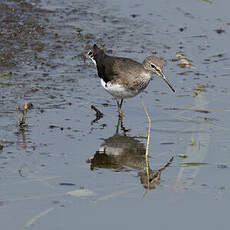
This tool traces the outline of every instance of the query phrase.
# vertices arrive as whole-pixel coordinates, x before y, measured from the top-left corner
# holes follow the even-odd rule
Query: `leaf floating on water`
[[[225,30],[221,29],[216,29],[216,31],[215,29],[216,33],[220,34],[225,32]]]
[[[77,197],[81,197],[92,196],[96,195],[96,193],[90,190],[86,189],[76,189],[78,190],[74,190],[66,193],[68,195],[74,196]]]
[[[189,145],[192,147],[196,145],[196,143],[194,137],[191,138],[191,143]]]
[[[0,73],[0,77],[3,77],[12,75],[12,72],[7,72],[3,73]]]
[[[208,4],[212,4],[213,2],[209,0],[199,0],[202,2]]]
[[[187,158],[188,156],[184,154],[177,154],[177,156],[183,158]]]
[[[173,142],[162,142],[159,144],[164,145],[171,145],[176,143]]]
[[[207,165],[209,163],[195,162],[182,162],[182,164],[181,162],[182,166],[188,167],[192,167],[197,166]]]
[[[40,155],[48,155],[50,153],[46,152],[40,152]]]
[[[75,186],[75,184],[73,183],[63,182],[58,184],[61,186]]]
[[[193,90],[194,97],[198,96],[198,95],[204,91],[204,87],[198,87]]]
[[[179,64],[178,65],[182,68],[187,68],[185,67],[190,68],[192,67],[191,61],[185,57],[183,53],[182,52],[178,52],[176,55],[176,58],[171,60],[174,61],[179,61]]]

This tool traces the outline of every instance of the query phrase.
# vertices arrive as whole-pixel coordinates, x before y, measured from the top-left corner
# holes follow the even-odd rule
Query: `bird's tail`
[[[93,49],[88,52],[88,55],[89,57],[96,66],[97,66],[97,64],[98,60],[104,57],[104,55],[105,55],[103,50],[99,48],[98,47],[95,43],[93,46]]]

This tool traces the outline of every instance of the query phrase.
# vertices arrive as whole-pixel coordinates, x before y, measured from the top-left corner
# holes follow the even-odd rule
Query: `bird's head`
[[[175,90],[172,86],[167,78],[164,74],[163,71],[163,61],[159,58],[154,56],[150,56],[146,58],[143,63],[144,68],[148,71],[159,76],[166,82],[173,92],[175,92]]]

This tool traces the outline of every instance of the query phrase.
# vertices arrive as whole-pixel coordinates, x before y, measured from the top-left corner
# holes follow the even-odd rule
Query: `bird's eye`
[[[162,71],[158,68],[160,67],[158,67],[153,64],[151,64],[151,67],[158,73]]]

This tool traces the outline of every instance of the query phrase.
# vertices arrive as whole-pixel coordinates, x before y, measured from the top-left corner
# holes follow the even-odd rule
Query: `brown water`
[[[221,226],[223,230],[228,228],[229,170],[230,164],[229,128],[230,124],[228,103],[230,78],[229,53],[229,34],[230,28],[229,1],[225,0],[209,3],[205,1],[111,1],[55,1],[51,0],[31,1],[5,1],[0,2],[0,149],[0,221],[3,229],[117,229],[134,229],[147,228],[170,229],[216,229]],[[104,47],[108,53],[115,55],[129,57],[141,62],[145,57],[153,54],[164,58],[164,72],[176,89],[175,95],[158,77],[154,77],[142,95],[125,101],[123,108],[124,117],[123,128],[116,134],[117,110],[115,101],[102,89],[94,66],[86,57],[87,52],[93,43]],[[148,122],[141,102],[144,103],[152,120],[149,153],[149,169],[151,184],[150,189],[146,189],[147,180],[145,151]],[[27,126],[22,130],[18,129],[16,105],[23,106],[25,99],[34,106],[28,111],[26,121]],[[95,122],[95,111],[90,108],[92,104],[103,113],[103,117]],[[182,52],[188,62],[183,66],[176,58],[177,52]],[[172,107],[191,110],[167,110]],[[194,108],[202,109],[198,113]]]

